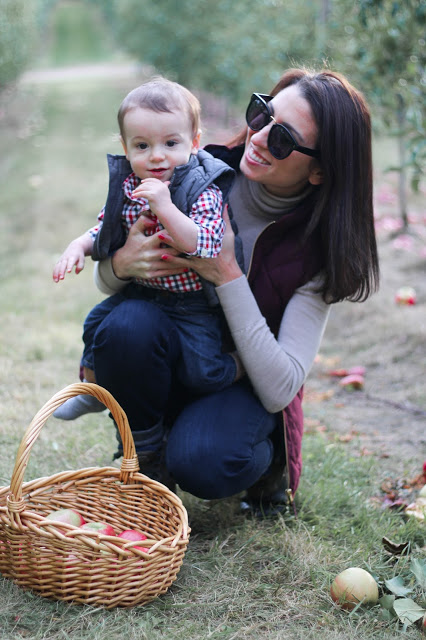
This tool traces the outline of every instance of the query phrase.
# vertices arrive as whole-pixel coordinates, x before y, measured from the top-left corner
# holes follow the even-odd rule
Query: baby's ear
[[[193,137],[192,144],[191,154],[197,154],[198,151],[200,147],[201,135],[201,131],[200,131]]]
[[[125,142],[122,136],[120,134],[120,140],[123,147],[124,153],[127,159],[128,159],[127,147]]]

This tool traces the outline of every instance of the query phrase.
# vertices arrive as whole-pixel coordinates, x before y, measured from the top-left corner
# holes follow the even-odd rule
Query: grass
[[[183,494],[190,515],[192,537],[182,570],[168,594],[142,608],[108,611],[96,608],[73,606],[41,599],[6,582],[0,584],[3,605],[0,614],[0,638],[67,639],[114,640],[122,637],[155,639],[242,638],[313,638],[372,639],[401,637],[399,630],[380,620],[378,608],[361,610],[352,615],[335,608],[328,595],[331,580],[336,573],[350,565],[362,566],[372,572],[380,582],[400,574],[406,559],[388,558],[380,547],[382,535],[411,540],[413,545],[421,544],[421,529],[413,523],[405,521],[395,514],[379,513],[369,505],[370,483],[374,475],[369,462],[354,465],[340,446],[329,447],[320,435],[306,437],[305,457],[321,459],[321,465],[307,464],[299,499],[299,519],[280,517],[272,521],[257,522],[239,515],[236,500],[204,502]],[[413,628],[403,637],[416,638],[419,632]]]
[[[334,606],[328,592],[334,576],[348,566],[361,566],[371,571],[383,589],[384,581],[405,572],[409,558],[386,555],[382,543],[383,535],[397,542],[409,541],[413,557],[424,557],[424,530],[417,521],[404,519],[400,514],[375,508],[370,498],[378,493],[380,482],[389,470],[382,458],[360,457],[329,433],[307,433],[304,440],[304,470],[297,498],[298,519],[288,515],[261,522],[240,515],[237,498],[208,502],[180,493],[188,511],[192,535],[182,569],[168,594],[141,608],[106,611],[100,608],[75,606],[43,599],[0,578],[0,640],[78,640],[159,639],[353,640],[418,639],[420,632],[416,625],[403,632],[402,625],[382,619],[380,607],[361,608],[350,615]],[[2,301],[0,329],[0,485],[9,485],[17,449],[23,432],[38,409],[57,391],[77,379],[82,322],[87,311],[102,297],[93,286],[90,260],[80,276],[71,275],[58,286],[51,279],[52,264],[69,240],[91,226],[106,194],[106,152],[121,152],[116,137],[115,113],[120,100],[141,78],[78,80],[46,85],[26,85],[0,97],[0,134],[5,152],[0,158],[0,232],[2,237],[0,295]],[[34,447],[24,480],[54,474],[60,470],[109,465],[115,447],[114,430],[106,414],[85,417],[70,425],[49,419]],[[323,418],[324,405],[308,405],[310,419]],[[426,605],[425,594],[417,593],[419,603]]]
[[[380,619],[379,609],[361,609],[352,615],[335,608],[328,593],[334,575],[348,566],[364,566],[381,581],[399,575],[405,559],[388,558],[380,542],[384,535],[397,541],[409,540],[415,553],[424,545],[422,529],[417,523],[372,507],[368,498],[377,491],[381,470],[376,460],[355,458],[342,445],[318,434],[306,434],[304,448],[305,467],[297,500],[299,519],[287,516],[259,523],[238,513],[238,499],[206,502],[181,494],[189,513],[192,535],[182,570],[168,594],[142,608],[108,611],[53,602],[22,591],[8,581],[1,581],[0,639],[30,638],[36,640],[147,638],[228,639],[237,638],[374,639],[402,637],[400,628]],[[117,86],[104,80],[104,84],[71,83],[36,90],[23,87],[23,93],[12,96],[0,131],[11,152],[0,160],[4,187],[0,192],[3,250],[0,258],[2,307],[0,331],[0,399],[2,407],[2,426],[0,438],[0,484],[9,484],[20,436],[37,410],[59,389],[76,380],[82,319],[99,296],[92,283],[90,261],[82,274],[56,286],[50,279],[55,257],[72,237],[90,225],[104,197],[106,174],[102,155],[114,147],[114,112],[123,90],[123,81]],[[25,479],[49,475],[63,469],[109,465],[114,446],[114,431],[108,418],[104,415],[85,417],[71,426],[50,419],[33,449]],[[418,630],[410,627],[404,638],[418,638]]]

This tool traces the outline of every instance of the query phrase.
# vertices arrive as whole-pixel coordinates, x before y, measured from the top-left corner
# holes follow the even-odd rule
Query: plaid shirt
[[[223,202],[222,191],[214,184],[210,184],[193,205],[189,216],[198,226],[197,250],[192,254],[186,254],[205,258],[216,257],[221,249],[225,226],[221,213]],[[144,232],[146,236],[152,235],[164,228],[158,219],[150,210],[148,200],[142,198],[136,199],[132,198],[131,193],[140,183],[140,179],[132,172],[123,183],[124,201],[121,221],[127,235],[132,226],[141,215],[148,216],[157,222],[156,226]],[[196,272],[190,271],[180,274],[148,279],[135,278],[135,282],[144,286],[176,292],[183,292],[198,291],[202,289],[202,284]],[[103,222],[104,212],[104,207],[98,216],[98,224],[88,231],[94,240]]]

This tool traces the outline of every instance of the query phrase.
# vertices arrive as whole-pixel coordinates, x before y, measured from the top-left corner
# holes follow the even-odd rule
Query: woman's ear
[[[322,184],[323,180],[323,172],[320,165],[316,163],[315,162],[315,166],[311,169],[309,176],[309,181],[312,185],[316,186]]]

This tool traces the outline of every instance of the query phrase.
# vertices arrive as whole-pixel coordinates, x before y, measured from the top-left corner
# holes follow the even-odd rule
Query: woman
[[[246,277],[235,260],[232,231],[229,224],[221,254],[215,259],[190,258],[191,268],[214,283],[234,344],[243,363],[242,378],[223,391],[197,398],[184,398],[172,379],[177,355],[173,332],[162,315],[144,326],[141,322],[141,300],[128,300],[126,313],[111,314],[97,333],[95,344],[95,369],[98,382],[113,394],[128,415],[143,472],[151,474],[156,463],[162,462],[182,489],[202,498],[221,498],[247,490],[245,504],[263,513],[292,501],[300,479],[303,424],[302,401],[303,385],[320,345],[331,304],[344,300],[363,301],[377,288],[379,275],[372,206],[371,118],[363,97],[343,77],[330,71],[313,73],[300,69],[287,70],[269,96],[254,93],[246,112],[247,128],[227,147],[210,146],[206,149],[239,171],[229,201],[243,243]],[[96,275],[99,288],[109,293],[121,289],[131,277],[152,277],[182,272],[189,263],[174,250],[172,237],[145,237],[142,218],[133,228],[124,246],[100,264]],[[170,410],[168,441],[161,452],[149,450],[149,443],[158,426],[155,416],[163,413],[166,405]],[[164,466],[160,478],[167,481]],[[171,249],[163,249],[165,240]]]

